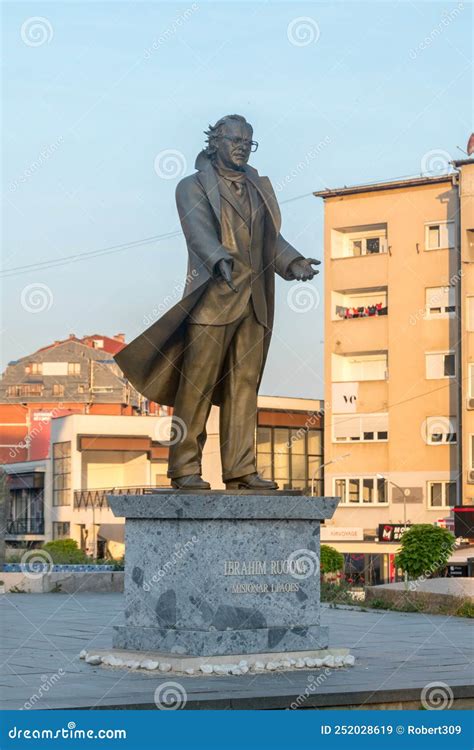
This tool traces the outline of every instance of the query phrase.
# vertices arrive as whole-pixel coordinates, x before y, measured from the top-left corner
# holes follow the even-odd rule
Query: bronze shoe
[[[185,475],[187,476],[178,477],[171,480],[171,486],[176,489],[195,490],[210,490],[211,488],[210,484],[202,479],[202,477],[198,475]]]
[[[268,480],[261,478],[257,472],[245,476],[230,480],[226,484],[226,490],[233,490],[244,489],[253,490],[274,490],[278,489],[278,484],[271,480]]]

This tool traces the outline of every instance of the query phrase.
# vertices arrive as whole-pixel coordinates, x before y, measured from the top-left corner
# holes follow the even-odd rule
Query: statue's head
[[[251,152],[256,151],[258,144],[252,140],[253,128],[242,115],[227,115],[219,120],[205,132],[207,139],[207,145],[206,154],[215,165],[241,171],[247,163]]]

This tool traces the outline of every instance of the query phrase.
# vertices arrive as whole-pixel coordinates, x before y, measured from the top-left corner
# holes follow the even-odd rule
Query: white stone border
[[[275,655],[275,659],[265,660],[262,655],[249,655],[237,661],[227,661],[231,657],[227,656],[226,662],[221,663],[218,657],[173,657],[171,662],[152,658],[139,658],[139,652],[131,652],[127,655],[123,652],[117,652],[124,655],[119,656],[110,651],[89,651],[85,649],[80,652],[79,657],[92,666],[102,665],[107,667],[124,668],[164,673],[170,672],[191,675],[242,675],[249,672],[256,673],[283,671],[298,669],[336,668],[351,667],[355,665],[355,657],[349,653],[347,649],[328,649],[315,652],[313,656],[294,656],[289,654],[280,659],[281,654]],[[180,665],[180,661],[188,663],[188,666]]]

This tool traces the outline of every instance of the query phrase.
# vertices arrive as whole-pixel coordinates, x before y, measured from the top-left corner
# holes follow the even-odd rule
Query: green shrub
[[[85,553],[78,546],[76,540],[66,538],[52,541],[43,545],[42,549],[50,555],[54,563],[59,564],[84,564],[88,562],[88,559]]]
[[[9,564],[10,563],[21,563],[25,552],[23,549],[22,553],[9,553],[5,560],[5,563]]]
[[[380,598],[375,598],[367,602],[368,606],[374,609],[390,610],[394,608],[392,603]]]
[[[446,529],[428,524],[418,524],[410,527],[401,538],[401,549],[396,558],[396,565],[400,568],[411,578],[428,578],[434,576],[438,571],[446,566],[455,544],[455,537]]]
[[[323,544],[320,548],[320,565],[321,573],[336,573],[343,569],[344,563],[344,558],[342,554],[334,548],[328,545]]]
[[[340,604],[353,604],[354,602],[350,592],[351,591],[350,587],[344,582],[340,583],[328,582],[323,580],[321,583],[321,590],[320,597],[322,602],[330,603],[335,605]]]
[[[456,616],[470,618],[474,618],[474,602],[468,600],[464,600],[458,608],[455,613]]]
[[[120,571],[124,570],[125,564],[125,557],[123,556],[119,558],[112,558],[112,559],[108,561],[108,563],[113,565],[114,566],[114,570]]]
[[[105,558],[88,558],[88,564],[95,565],[103,565],[112,566],[114,571],[123,571],[125,558],[123,556],[119,558],[111,558],[113,557]]]

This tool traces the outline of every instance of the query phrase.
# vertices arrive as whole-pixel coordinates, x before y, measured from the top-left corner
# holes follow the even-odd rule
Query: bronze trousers
[[[206,425],[212,404],[211,400],[213,391],[218,382],[222,389],[219,425],[223,482],[227,481],[256,471],[255,447],[255,432],[257,409],[257,389],[262,365],[264,328],[256,319],[251,300],[238,320],[228,324],[216,326],[210,325],[188,324],[182,368],[174,407],[172,435],[180,438],[170,445],[168,476],[172,478],[201,473],[202,454],[207,436]]]

